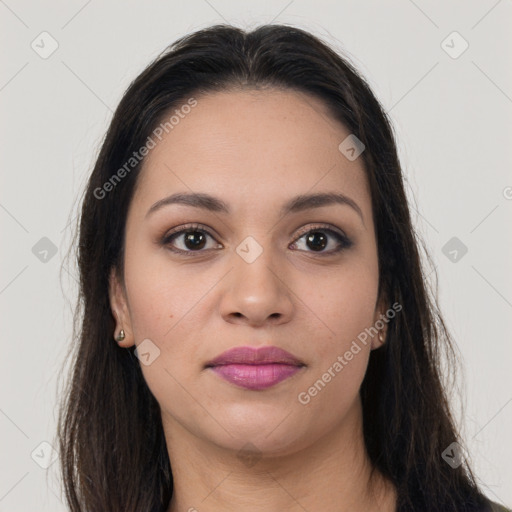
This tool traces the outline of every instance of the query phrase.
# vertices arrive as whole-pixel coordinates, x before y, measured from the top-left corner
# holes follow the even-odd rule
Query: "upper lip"
[[[288,352],[276,346],[265,346],[257,348],[246,346],[239,346],[226,351],[207,363],[204,367],[208,367],[231,364],[250,364],[252,365],[277,363],[298,366],[304,366],[304,363]]]

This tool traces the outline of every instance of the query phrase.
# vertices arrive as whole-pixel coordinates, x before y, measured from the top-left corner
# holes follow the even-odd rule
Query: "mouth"
[[[211,369],[216,375],[233,384],[251,390],[262,390],[273,386],[297,373],[307,365],[288,352],[273,346],[265,346],[258,349],[250,347],[237,347],[222,354],[205,365],[205,369]]]

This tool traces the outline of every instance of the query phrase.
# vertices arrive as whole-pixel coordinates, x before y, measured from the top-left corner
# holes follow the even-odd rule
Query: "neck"
[[[240,452],[225,449],[196,437],[171,418],[163,418],[165,432],[173,476],[174,490],[171,502],[167,512],[235,512],[276,512],[284,510],[292,512],[316,511],[329,512],[395,512],[396,496],[394,487],[377,472],[371,476],[372,467],[365,448],[362,432],[362,411],[359,399],[344,421],[315,442],[284,456],[268,456],[259,452],[253,459],[240,456]]]

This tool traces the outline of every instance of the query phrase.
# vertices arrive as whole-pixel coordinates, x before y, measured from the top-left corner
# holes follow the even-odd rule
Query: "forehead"
[[[203,192],[220,196],[240,212],[252,205],[280,206],[286,199],[295,195],[317,192],[340,192],[353,198],[365,213],[365,218],[371,214],[370,198],[362,157],[350,162],[339,150],[339,144],[351,134],[346,127],[333,118],[325,104],[317,98],[298,91],[271,89],[261,90],[224,91],[196,96],[197,105],[176,117],[175,122],[155,145],[146,158],[138,182],[135,200],[146,203],[155,201],[175,192]],[[180,110],[180,105],[176,105],[168,115]]]

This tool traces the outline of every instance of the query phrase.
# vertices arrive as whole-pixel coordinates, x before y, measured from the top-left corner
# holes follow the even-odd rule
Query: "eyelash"
[[[181,235],[190,232],[199,232],[207,235],[216,240],[202,224],[190,224],[165,235],[161,241],[161,244],[165,246],[172,252],[185,256],[194,256],[198,254],[206,252],[206,250],[199,250],[195,251],[189,250],[185,251],[171,246],[170,242]],[[338,241],[339,245],[336,249],[328,251],[322,251],[318,252],[312,251],[307,251],[319,256],[327,256],[339,253],[340,252],[351,247],[353,243],[350,239],[343,234],[336,231],[324,225],[316,225],[301,233],[293,243],[294,244],[303,237],[314,232],[318,232],[327,233],[331,235]]]

